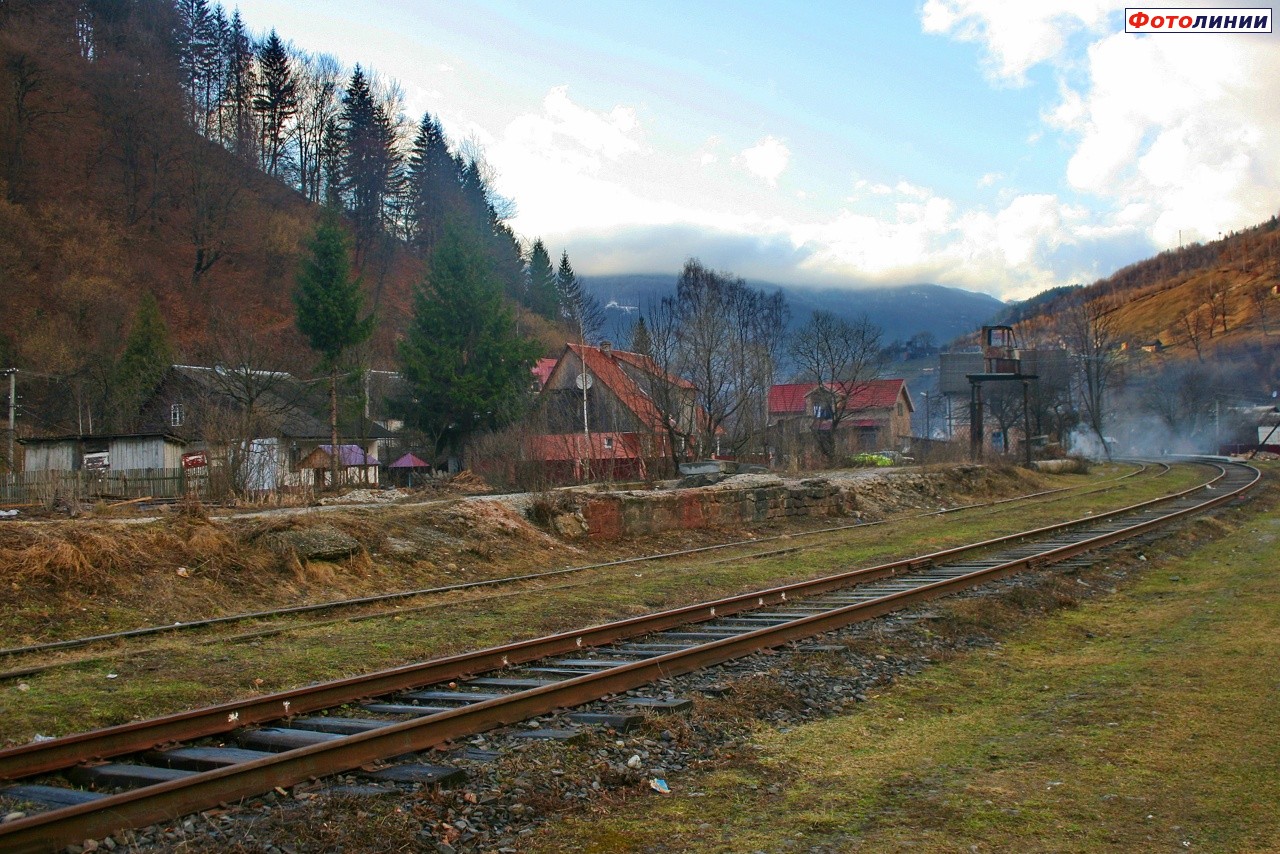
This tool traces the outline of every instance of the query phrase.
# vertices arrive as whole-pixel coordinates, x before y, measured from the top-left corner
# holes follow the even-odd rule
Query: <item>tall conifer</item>
[[[449,228],[431,258],[429,280],[415,289],[413,318],[399,349],[402,374],[414,392],[415,406],[405,415],[433,440],[437,452],[460,449],[470,435],[481,430],[500,428],[516,415],[527,398],[529,369],[538,353],[536,346],[516,335],[513,313],[503,302],[500,285],[474,236],[456,228]]]
[[[297,326],[330,374],[331,485],[336,485],[339,449],[337,422],[337,387],[339,362],[348,349],[367,340],[373,332],[375,318],[371,315],[361,318],[363,299],[359,280],[351,280],[346,239],[334,213],[328,213],[322,217],[309,247],[310,252],[298,273],[294,298]]]

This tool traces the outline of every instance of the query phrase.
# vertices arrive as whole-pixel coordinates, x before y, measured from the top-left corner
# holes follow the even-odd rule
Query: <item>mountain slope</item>
[[[1051,333],[1057,315],[1074,299],[1101,300],[1120,338],[1134,345],[1160,340],[1167,356],[1201,360],[1220,350],[1261,344],[1269,346],[1280,327],[1280,296],[1275,290],[1280,284],[1280,219],[1275,218],[1214,242],[1170,250],[1127,267],[1084,288],[1058,288],[1011,307],[1004,317],[1019,324],[1030,337]]]
[[[922,332],[931,334],[937,342],[945,342],[979,327],[1005,308],[1005,304],[989,295],[929,284],[863,289],[820,289],[747,280],[752,287],[769,291],[782,289],[791,307],[791,327],[802,325],[814,310],[825,310],[842,317],[851,318],[864,313],[883,330],[884,341],[906,340]],[[676,290],[677,273],[667,274],[629,274],[582,277],[588,289],[605,307],[609,317],[607,334],[623,342],[639,313]]]

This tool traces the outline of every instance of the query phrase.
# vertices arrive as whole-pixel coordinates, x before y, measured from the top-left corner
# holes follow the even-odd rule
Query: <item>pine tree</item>
[[[130,429],[136,424],[140,409],[157,387],[173,360],[166,327],[156,299],[149,291],[141,300],[123,350],[112,371],[112,404],[114,428],[120,430]]]
[[[252,106],[261,118],[261,157],[263,170],[272,175],[278,174],[290,131],[289,125],[297,111],[298,104],[297,89],[288,52],[274,29],[259,52],[260,78]]]
[[[557,274],[557,283],[561,318],[568,324],[579,341],[584,342],[596,336],[604,324],[604,313],[595,297],[585,291],[573,270],[567,255],[567,251],[563,251]]]
[[[297,274],[298,285],[293,295],[297,326],[313,350],[320,354],[323,366],[330,374],[331,485],[337,484],[338,435],[337,426],[337,387],[339,362],[348,349],[365,341],[371,336],[374,326],[373,314],[361,318],[363,299],[359,280],[351,280],[346,238],[334,214],[328,213],[322,217],[309,248],[310,253]]]
[[[538,354],[537,346],[516,335],[513,315],[502,299],[500,286],[482,249],[468,232],[450,227],[431,258],[429,281],[415,288],[413,320],[398,350],[403,375],[417,401],[406,416],[433,440],[437,453],[450,449],[456,452],[474,432],[505,426],[518,413],[526,399],[530,367]]]

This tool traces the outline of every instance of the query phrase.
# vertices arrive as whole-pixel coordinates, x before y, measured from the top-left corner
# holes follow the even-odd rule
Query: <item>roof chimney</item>
[[[603,339],[600,343],[599,348],[602,352],[610,352],[612,348],[611,342]]]

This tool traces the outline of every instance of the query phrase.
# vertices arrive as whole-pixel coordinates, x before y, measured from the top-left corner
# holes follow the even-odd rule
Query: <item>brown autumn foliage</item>
[[[320,211],[297,192],[195,132],[184,117],[172,40],[173,10],[165,0],[88,4],[74,0],[15,0],[0,4],[0,192],[0,299],[6,322],[0,326],[0,364],[58,378],[60,393],[92,400],[121,347],[143,293],[157,296],[176,353],[191,358],[211,350],[211,330],[231,326],[257,332],[277,349],[307,360],[309,353],[295,329],[291,297],[298,263]],[[363,274],[367,306],[381,318],[369,353],[376,366],[391,367],[395,341],[409,312],[412,286],[424,276],[422,260],[388,240],[388,249]],[[76,429],[74,423],[27,425],[34,430]]]
[[[1280,221],[1276,216],[1263,223],[1207,244],[1195,244],[1166,252],[1124,268],[1084,289],[1085,298],[1113,305],[1114,325],[1120,338],[1133,349],[1159,340],[1169,357],[1204,361],[1217,353],[1270,342],[1280,331]],[[1037,311],[1018,320],[1030,341],[1052,336],[1058,316],[1079,291],[1068,291],[1040,305]]]

